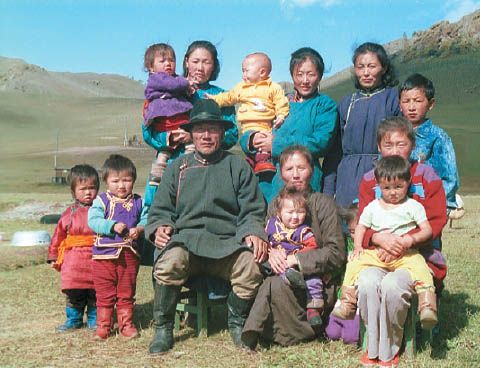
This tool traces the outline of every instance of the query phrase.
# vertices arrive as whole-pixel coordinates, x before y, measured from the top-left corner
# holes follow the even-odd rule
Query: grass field
[[[158,357],[150,357],[147,352],[147,346],[152,337],[152,305],[151,268],[141,267],[138,283],[135,323],[140,327],[141,337],[133,341],[126,341],[117,335],[104,342],[94,341],[92,332],[84,329],[72,333],[60,334],[55,333],[55,327],[64,322],[64,300],[59,289],[59,275],[45,264],[46,248],[21,248],[8,246],[8,242],[1,242],[0,247],[0,293],[1,297],[0,330],[0,367],[171,367],[349,367],[358,365],[359,349],[336,342],[316,341],[287,348],[278,347],[262,350],[255,354],[248,354],[233,347],[227,331],[220,329],[207,338],[197,338],[191,329],[187,328],[176,334],[176,344],[171,353]],[[435,337],[433,349],[427,348],[419,353],[415,360],[402,360],[401,367],[478,367],[480,363],[480,298],[478,284],[480,269],[478,262],[480,239],[480,196],[465,197],[466,216],[444,231],[444,251],[448,259],[449,271],[446,281],[446,287],[440,308],[440,334]],[[40,225],[33,214],[25,219],[8,219],[6,215],[19,206],[31,203],[63,203],[69,200],[68,195],[26,193],[20,194],[0,193],[0,232],[5,232],[8,239],[16,230],[35,229],[45,229],[52,233],[53,225]],[[223,320],[222,315],[215,315],[216,319]]]

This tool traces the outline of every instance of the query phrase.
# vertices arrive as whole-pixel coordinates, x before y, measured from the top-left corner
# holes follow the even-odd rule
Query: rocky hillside
[[[428,30],[415,32],[411,38],[403,37],[402,39],[391,42],[385,45],[388,52],[396,57],[401,61],[406,61],[421,57],[433,57],[453,55],[464,52],[480,48],[480,10],[465,16],[457,22],[453,23],[446,21],[440,22],[434,25]]]
[[[398,63],[402,63],[417,59],[442,57],[464,53],[480,48],[480,10],[465,16],[457,22],[451,23],[447,21],[443,21],[435,24],[427,30],[414,32],[410,39],[405,35],[400,39],[392,41],[383,46],[392,57],[394,62]],[[350,67],[322,81],[321,89],[326,89],[351,78]]]
[[[22,60],[3,57],[0,56],[0,91],[9,91],[33,94],[59,95],[77,97],[102,97],[125,98],[143,98],[143,90],[144,88],[140,82],[122,76],[110,74],[80,73],[52,72],[35,65],[29,64]]]

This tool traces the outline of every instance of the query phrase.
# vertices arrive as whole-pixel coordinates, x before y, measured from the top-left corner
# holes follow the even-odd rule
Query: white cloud
[[[446,12],[445,19],[451,22],[456,22],[464,16],[471,13],[480,8],[480,1],[468,0],[448,0],[445,5]]]

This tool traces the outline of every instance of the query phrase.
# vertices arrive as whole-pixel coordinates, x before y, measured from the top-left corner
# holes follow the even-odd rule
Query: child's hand
[[[395,256],[389,253],[385,250],[381,248],[377,248],[376,251],[378,257],[381,261],[385,263],[389,263],[394,260],[400,257],[396,256]]]
[[[277,129],[278,128],[282,125],[285,119],[285,117],[281,115],[280,115],[276,117],[273,122],[273,128]]]
[[[213,95],[206,93],[204,93],[204,97],[207,99],[213,99]]]
[[[130,239],[135,240],[139,238],[142,233],[143,233],[144,229],[142,226],[137,226],[139,227],[131,228],[129,231],[129,238],[132,238]]]
[[[191,80],[188,80],[189,84],[187,91],[188,95],[193,95],[196,91],[198,88],[197,83]]]
[[[120,235],[122,235],[127,231],[128,231],[127,225],[123,223],[119,222],[114,225],[113,230],[114,232]]]
[[[406,250],[411,249],[414,244],[414,238],[409,234],[406,234],[402,235],[402,236],[404,248]]]
[[[350,254],[348,257],[348,261],[351,261],[355,259],[358,259],[363,252],[363,248],[354,248],[354,249]]]
[[[192,141],[190,133],[189,133],[182,129],[178,129],[176,130],[172,130],[170,134],[171,138],[170,138],[173,144],[186,144],[191,142]]]

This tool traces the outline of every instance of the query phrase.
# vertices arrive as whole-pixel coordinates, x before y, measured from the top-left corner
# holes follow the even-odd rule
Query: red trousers
[[[156,118],[153,124],[153,130],[160,132],[167,132],[179,129],[182,124],[188,123],[189,119],[189,113],[181,113],[170,117],[166,117]]]
[[[135,299],[136,287],[136,280],[139,268],[139,258],[128,248],[123,248],[117,259],[99,260],[93,260],[93,277],[96,293],[97,307],[113,308],[116,304],[119,307],[125,307],[129,306],[133,307]]]

